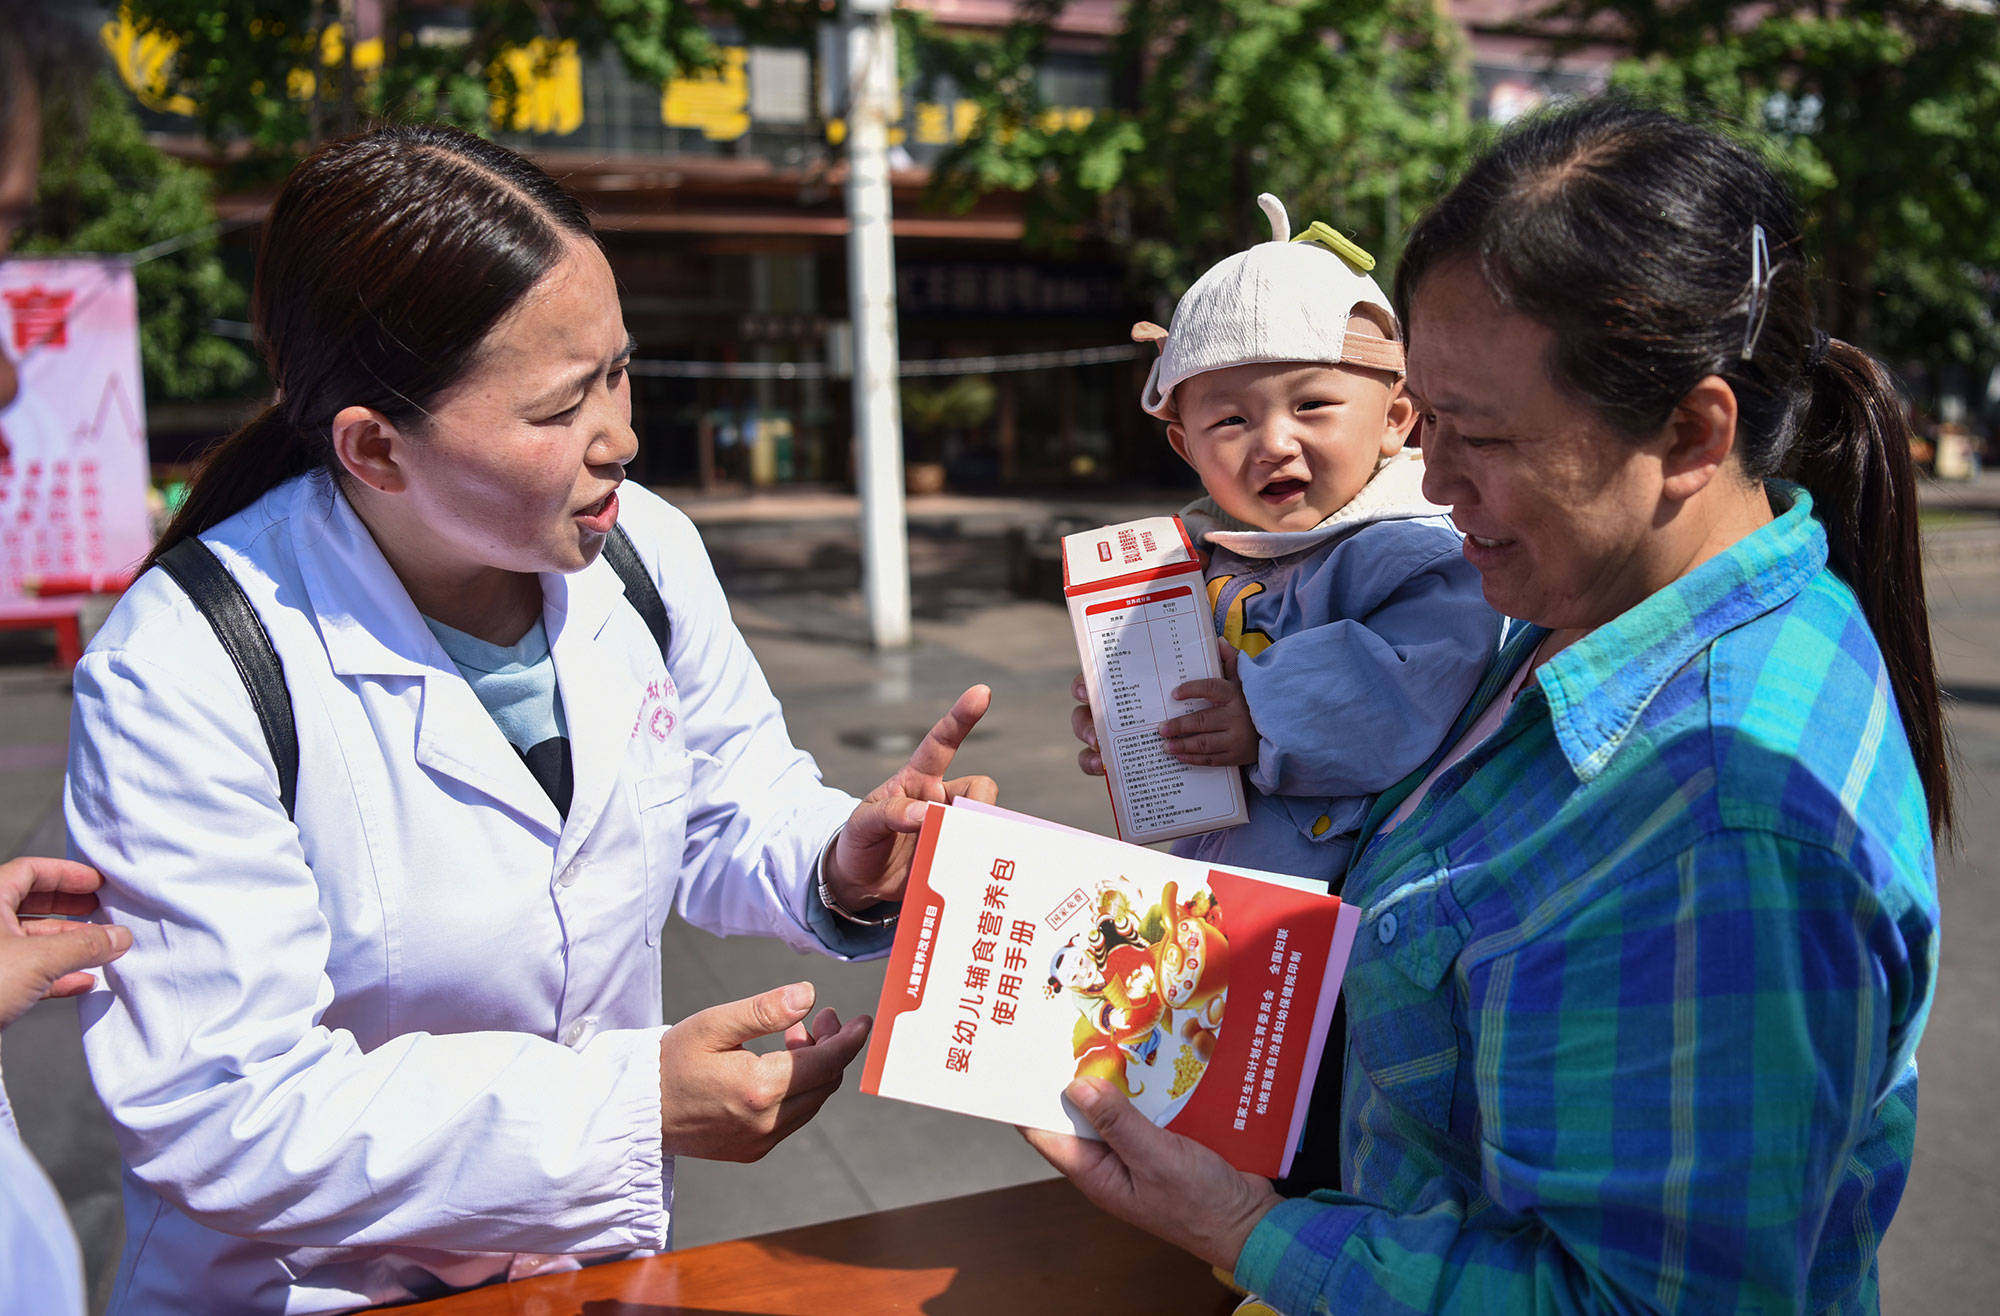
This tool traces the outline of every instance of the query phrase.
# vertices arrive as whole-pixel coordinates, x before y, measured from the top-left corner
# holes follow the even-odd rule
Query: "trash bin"
[[[1937,478],[1947,480],[1970,480],[1979,473],[1979,454],[1972,432],[1962,425],[1947,422],[1939,426],[1934,463],[1934,472]]]

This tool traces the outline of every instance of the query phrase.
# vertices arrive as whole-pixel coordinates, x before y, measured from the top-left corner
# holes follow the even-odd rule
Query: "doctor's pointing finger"
[[[947,803],[960,796],[988,803],[997,800],[997,785],[985,776],[945,777],[957,752],[991,704],[991,689],[983,684],[966,689],[925,736],[902,769],[869,794],[856,807],[831,850],[826,863],[829,903],[837,912],[860,913],[875,905],[900,900],[907,880],[915,843],[927,803]]]

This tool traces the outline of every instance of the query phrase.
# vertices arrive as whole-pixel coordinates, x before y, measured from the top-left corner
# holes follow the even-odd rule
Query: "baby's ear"
[[[1194,463],[1190,453],[1183,424],[1179,420],[1168,422],[1167,433],[1169,444],[1181,459],[1192,467]]]
[[[1402,450],[1411,437],[1418,419],[1418,409],[1399,378],[1393,383],[1387,408],[1385,428],[1380,449],[1381,456],[1391,456]]]

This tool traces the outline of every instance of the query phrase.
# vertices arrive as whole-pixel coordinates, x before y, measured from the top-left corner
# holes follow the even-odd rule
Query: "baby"
[[[1283,206],[1267,193],[1257,200],[1272,222],[1273,240],[1219,262],[1187,290],[1165,331],[1144,323],[1133,334],[1160,346],[1142,398],[1143,409],[1167,422],[1168,442],[1198,472],[1207,494],[1179,513],[1191,536],[1210,553],[1205,572],[1214,625],[1223,642],[1223,678],[1184,684],[1173,695],[1211,705],[1161,724],[1165,747],[1183,763],[1246,767],[1250,820],[1241,826],[1180,840],[1176,854],[1326,880],[1339,888],[1369,799],[1424,763],[1442,741],[1496,650],[1500,627],[1445,509],[1423,498],[1421,454],[1403,451],[1417,415],[1403,388],[1403,350],[1392,308],[1368,272],[1373,259],[1321,222],[1292,242]],[[1090,742],[1087,709],[1076,730]],[[1086,749],[1086,768],[1102,769]]]

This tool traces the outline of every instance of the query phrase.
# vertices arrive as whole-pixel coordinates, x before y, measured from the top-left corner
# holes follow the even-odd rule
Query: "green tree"
[[[567,3],[473,0],[451,7],[403,4],[395,0],[124,0],[119,12],[120,38],[145,48],[135,59],[149,80],[147,99],[195,116],[212,142],[251,151],[252,164],[291,160],[302,146],[382,120],[443,120],[483,133],[515,121],[537,78],[559,61],[614,48],[634,75],[655,82],[712,67],[719,56],[703,21],[725,20],[753,37],[793,34],[824,16],[815,0],[710,0],[698,7],[685,0],[577,0]]]
[[[154,247],[172,247],[134,266],[140,314],[141,357],[147,393],[153,399],[201,398],[224,394],[247,382],[256,366],[242,346],[208,331],[214,319],[239,315],[246,300],[242,286],[231,278],[220,257],[211,179],[204,171],[169,158],[148,143],[123,89],[107,74],[93,81],[84,114],[48,116],[35,218],[17,248],[25,254],[138,253]]]
[[[1806,209],[1808,248],[1818,262],[1821,324],[1830,332],[1898,359],[1976,365],[2000,355],[2000,88],[2000,18],[1984,0],[1766,0],[1753,4],[1703,0],[1562,0],[1550,13],[1561,22],[1599,24],[1629,34],[1632,57],[1614,70],[1613,86],[1738,129],[1793,183]]]
[[[990,188],[1012,189],[1026,198],[1031,242],[1054,247],[1085,233],[1108,237],[1122,247],[1139,293],[1172,298],[1214,260],[1269,236],[1253,197],[1266,190],[1285,200],[1296,230],[1323,218],[1391,264],[1406,225],[1454,176],[1469,144],[1468,85],[1458,31],[1431,0],[1129,0],[1111,54],[1115,106],[1081,125],[1051,122],[1035,71],[1061,0],[1024,5],[1020,21],[996,38],[945,38],[919,20],[905,19],[911,45],[928,45],[923,62],[943,67],[982,110],[976,131],[939,163],[935,195],[960,206]]]

